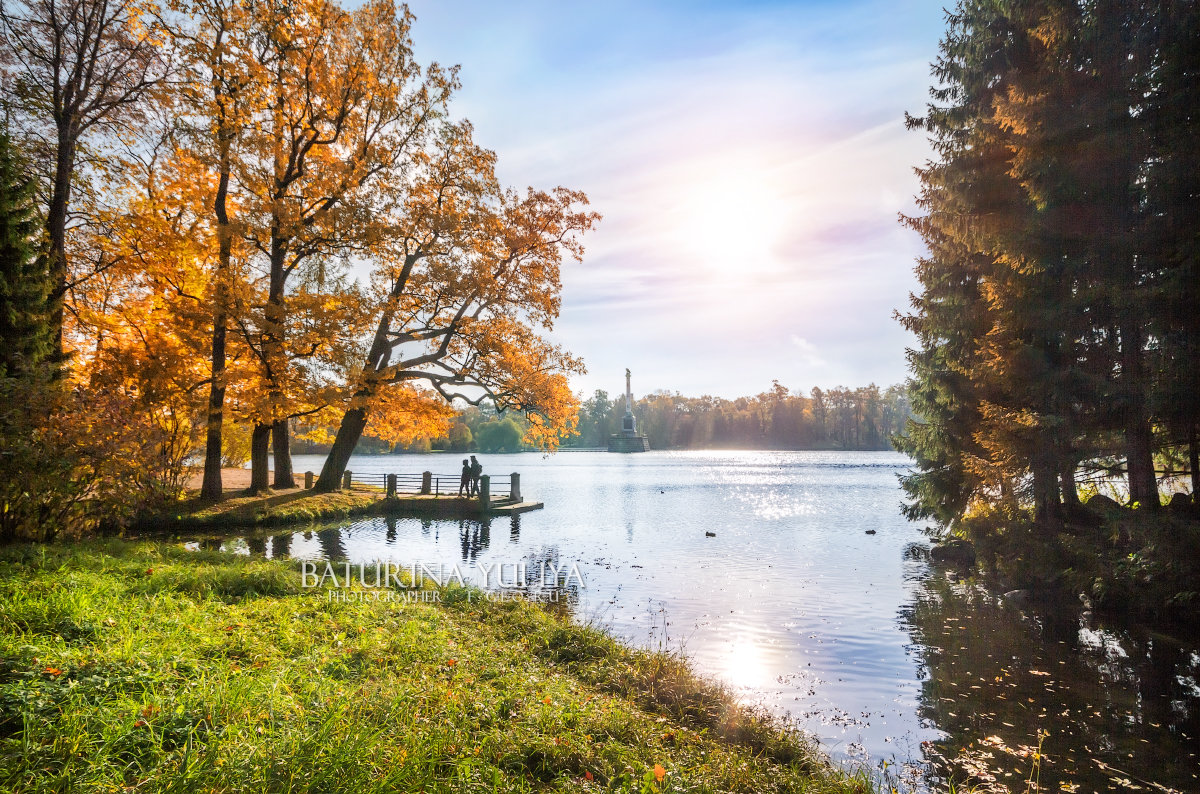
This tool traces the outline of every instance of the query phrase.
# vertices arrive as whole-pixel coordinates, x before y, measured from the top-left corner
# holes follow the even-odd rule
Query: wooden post
[[[428,495],[432,493],[432,473],[429,471],[424,471],[422,474],[421,494]]]
[[[310,471],[306,471],[304,474],[304,487],[307,489],[312,489],[314,484],[314,473]]]
[[[478,496],[481,509],[487,511],[490,506],[490,475],[483,475],[480,477],[479,494]]]
[[[522,501],[520,486],[520,473],[511,473],[511,485],[510,494],[512,501],[518,503]]]
[[[351,471],[348,470],[344,472],[342,484],[342,488],[347,490],[351,489],[352,475]]]
[[[386,496],[389,498],[395,498],[397,494],[397,474],[387,474],[386,485]]]

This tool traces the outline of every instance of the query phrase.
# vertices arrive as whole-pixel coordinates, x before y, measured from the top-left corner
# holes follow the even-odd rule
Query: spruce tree
[[[1200,494],[1200,290],[1200,230],[1196,219],[1200,200],[1200,4],[1192,0],[1170,0],[1161,4],[1157,30],[1154,81],[1147,114],[1151,151],[1148,173],[1147,250],[1163,270],[1156,289],[1160,310],[1155,313],[1154,335],[1162,342],[1156,365],[1158,386],[1154,396],[1154,410],[1169,431],[1167,445],[1186,447],[1192,494]]]
[[[905,221],[923,236],[929,252],[916,266],[923,292],[912,299],[915,312],[901,321],[917,335],[921,348],[910,352],[913,408],[924,422],[914,423],[900,448],[916,458],[917,471],[902,481],[912,498],[909,515],[954,520],[975,500],[994,505],[1011,495],[1041,523],[1053,528],[1078,501],[1074,472],[1080,461],[1125,460],[1131,501],[1157,508],[1153,429],[1167,415],[1180,435],[1194,432],[1199,389],[1194,375],[1200,325],[1196,320],[1196,98],[1196,4],[1106,0],[1084,4],[1067,0],[960,0],[933,70],[940,83],[925,117],[909,123],[929,132],[938,160],[919,170],[923,216]]]
[[[922,292],[911,299],[915,312],[899,319],[917,337],[920,346],[908,353],[911,370],[910,397],[916,416],[897,446],[915,459],[916,471],[902,478],[902,485],[912,501],[905,509],[910,518],[928,517],[946,525],[964,513],[975,498],[998,500],[1010,495],[1011,480],[980,433],[989,406],[999,402],[996,378],[982,378],[989,353],[987,341],[997,322],[989,287],[1002,264],[990,248],[996,217],[1017,201],[1015,186],[1009,174],[1011,154],[1002,133],[992,121],[993,105],[1006,91],[1011,69],[1005,43],[1011,39],[1005,20],[992,3],[962,1],[948,17],[948,29],[932,72],[940,84],[930,91],[933,101],[922,118],[908,118],[909,127],[928,131],[937,159],[917,171],[923,185],[917,202],[924,215],[902,220],[922,236],[929,251],[916,265]]]
[[[0,132],[0,372],[10,377],[31,373],[46,361],[53,343],[47,299],[51,287],[44,258],[37,256],[40,225],[34,193],[34,183],[7,133]]]

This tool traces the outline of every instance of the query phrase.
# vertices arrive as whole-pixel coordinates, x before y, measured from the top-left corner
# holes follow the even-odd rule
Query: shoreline
[[[318,521],[332,520],[373,513],[382,509],[384,502],[382,493],[375,490],[341,490],[328,493],[315,493],[300,487],[280,489],[269,488],[265,493],[249,494],[250,474],[249,469],[223,469],[223,499],[219,502],[203,502],[198,498],[202,473],[193,473],[186,482],[188,488],[185,498],[165,508],[138,518],[131,524],[130,531],[135,534],[169,534],[184,531],[199,531],[264,526],[301,525]]]
[[[158,543],[111,540],[0,549],[0,611],[11,617],[0,630],[8,661],[0,681],[0,787],[57,787],[69,780],[154,791],[190,786],[194,790],[457,790],[476,787],[502,791],[673,790],[871,792],[870,772],[833,765],[809,739],[771,718],[740,705],[722,687],[700,677],[678,656],[637,650],[532,603],[472,598],[472,590],[455,586],[430,590],[437,598],[396,601],[325,597],[325,589],[303,589],[295,565]]]

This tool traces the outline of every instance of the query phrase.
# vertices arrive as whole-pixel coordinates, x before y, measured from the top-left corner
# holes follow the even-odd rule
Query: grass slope
[[[160,515],[141,522],[137,528],[142,531],[194,531],[249,526],[276,526],[342,518],[375,511],[381,507],[383,494],[377,490],[350,490],[322,493],[301,489],[290,489],[284,491],[230,498],[214,504],[201,502],[197,499],[180,502],[174,512]]]
[[[460,589],[437,590],[440,603],[330,600],[324,594],[302,590],[295,566],[148,543],[108,542],[56,547],[13,547],[0,551],[0,790],[29,792],[77,790],[268,792],[392,791],[869,792],[868,779],[829,767],[800,737],[734,704],[720,689],[695,677],[679,658],[628,649],[601,633],[525,603],[481,601],[477,592]]]

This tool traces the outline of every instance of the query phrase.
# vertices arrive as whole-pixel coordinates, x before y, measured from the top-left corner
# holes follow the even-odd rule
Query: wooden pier
[[[342,490],[370,490],[382,492],[384,504],[383,508],[387,513],[430,515],[461,517],[511,515],[544,508],[544,503],[523,499],[519,472],[497,477],[486,475],[480,477],[478,495],[460,495],[460,474],[441,475],[428,471],[417,474],[355,473],[346,470],[342,484]],[[315,479],[313,473],[305,472],[305,488],[312,488]]]

